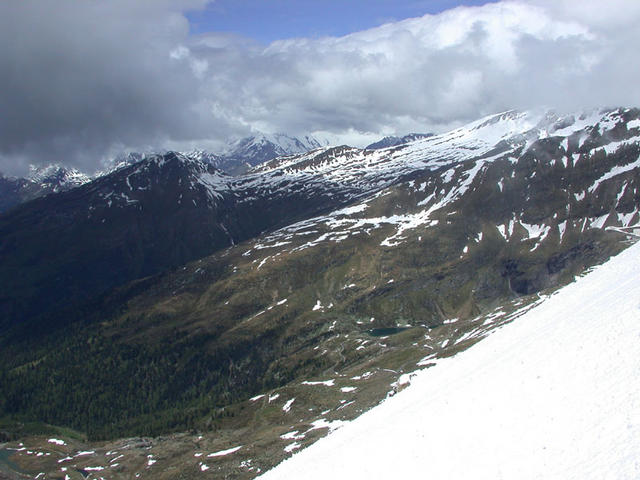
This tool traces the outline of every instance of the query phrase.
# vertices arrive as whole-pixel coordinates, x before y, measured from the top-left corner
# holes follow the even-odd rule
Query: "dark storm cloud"
[[[3,159],[0,170],[18,170],[22,161],[47,163],[57,161],[90,169],[95,167],[99,158],[118,146],[138,146],[159,144],[167,139],[203,138],[216,124],[203,108],[199,94],[200,81],[185,62],[169,55],[188,35],[188,25],[181,13],[182,7],[197,6],[198,2],[66,0],[48,1],[19,0],[0,3],[0,62],[2,69],[0,81],[0,155]]]

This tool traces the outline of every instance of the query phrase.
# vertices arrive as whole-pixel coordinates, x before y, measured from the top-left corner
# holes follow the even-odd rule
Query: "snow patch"
[[[331,380],[323,381],[304,381],[300,384],[305,385],[310,385],[315,386],[319,385],[328,386],[334,386],[335,382],[335,379],[329,379]]]
[[[358,387],[341,387],[340,390],[341,392],[346,393],[352,392],[358,389],[356,388]]]
[[[561,242],[563,238],[566,231],[567,223],[567,221],[566,220],[559,224],[558,225],[560,239],[560,243]]]
[[[286,453],[290,453],[300,448],[301,446],[301,444],[297,442],[295,442],[285,447],[284,450]]]
[[[300,435],[298,430],[293,430],[295,431],[288,432],[282,435],[280,435],[280,438],[284,440],[296,440],[304,438],[304,434]]]
[[[75,456],[75,457],[82,456],[92,455],[95,454],[95,451],[79,451]]]
[[[229,455],[241,449],[242,445],[241,446],[233,447],[228,449],[215,452],[207,455],[207,458],[210,458],[224,456]]]
[[[288,413],[290,411],[291,407],[295,400],[295,398],[292,398],[286,402],[282,408],[282,410],[286,413]]]
[[[347,423],[341,420],[329,421],[323,418],[322,418],[312,422],[312,427],[308,429],[306,433],[308,433],[314,430],[322,429],[323,428],[327,428],[331,432],[340,428]]]

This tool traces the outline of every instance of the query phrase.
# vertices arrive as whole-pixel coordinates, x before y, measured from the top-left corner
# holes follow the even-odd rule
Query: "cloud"
[[[539,5],[520,2],[504,2],[476,8],[459,8],[440,14],[402,21],[344,37],[315,40],[297,39],[273,43],[256,61],[277,61],[278,67],[252,85],[248,98],[260,99],[258,105],[243,112],[246,121],[261,123],[265,129],[274,124],[284,129],[329,130],[337,133],[344,128],[373,132],[406,129],[417,130],[440,129],[444,125],[474,119],[482,115],[510,108],[529,108],[541,105],[570,109],[610,103],[637,103],[639,88],[632,83],[638,65],[635,47],[639,36],[632,22],[622,31],[612,29],[613,24],[595,25],[586,22],[594,15],[572,18],[564,9],[548,10]],[[272,118],[265,118],[262,112],[272,112]]]
[[[204,2],[189,1],[67,0],[48,1],[22,0],[18,2],[1,2],[0,9],[0,62],[3,72],[0,78],[0,170],[18,170],[26,162],[41,163],[58,161],[90,169],[96,166],[99,159],[120,146],[152,145],[174,139],[202,138],[219,125],[203,106],[199,92],[201,80],[193,69],[186,68],[183,60],[171,55],[188,36],[188,24],[182,13],[184,9],[197,7]]]
[[[204,1],[61,0],[56,2],[27,0],[0,3],[0,61],[4,67],[0,82],[0,170],[16,169],[28,163],[60,161],[90,169],[118,149],[208,146],[253,129],[294,134],[318,132],[340,141],[362,141],[384,134],[440,130],[496,111],[546,106],[569,110],[601,105],[640,105],[639,58],[638,54],[640,6],[621,0],[608,2],[508,0],[479,7],[461,7],[438,14],[396,22],[340,38],[288,39],[263,47],[247,39],[225,34],[189,35],[185,10],[202,7]]]

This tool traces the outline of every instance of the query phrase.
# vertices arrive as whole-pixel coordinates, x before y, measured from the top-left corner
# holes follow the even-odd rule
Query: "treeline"
[[[259,342],[245,341],[211,351],[207,335],[166,338],[141,344],[132,344],[96,335],[87,335],[80,330],[70,335],[58,335],[36,351],[30,351],[28,344],[5,348],[0,370],[0,417],[62,425],[86,433],[91,441],[134,435],[156,435],[169,432],[193,429],[215,428],[216,419],[231,413],[222,407],[288,380],[271,375],[263,376],[269,366]]]

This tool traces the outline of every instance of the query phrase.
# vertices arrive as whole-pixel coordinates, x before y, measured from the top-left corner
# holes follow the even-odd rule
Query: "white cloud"
[[[638,45],[640,41],[640,3],[621,0],[602,2],[578,0],[508,0],[479,7],[461,7],[438,14],[388,24],[339,38],[293,39],[275,42],[265,48],[245,39],[226,34],[189,36],[184,10],[201,6],[204,1],[112,2],[62,0],[55,3],[27,1],[0,3],[1,61],[10,74],[1,81],[0,108],[8,113],[0,123],[0,171],[18,158],[45,161],[66,157],[87,165],[116,148],[153,146],[158,148],[204,145],[255,129],[294,134],[320,132],[336,140],[365,142],[380,135],[441,129],[497,111],[546,105],[564,110],[601,105],[640,105]]]
[[[570,109],[605,104],[638,104],[640,87],[631,80],[637,72],[638,56],[636,49],[640,35],[628,16],[640,19],[640,9],[627,10],[627,16],[605,14],[606,21],[596,13],[608,10],[609,6],[592,4],[579,10],[577,2],[534,2],[506,1],[473,8],[462,7],[439,14],[393,23],[340,38],[294,39],[276,42],[263,50],[247,50],[248,69],[237,74],[248,76],[233,91],[234,101],[226,105],[248,124],[271,130],[328,131],[338,134],[349,129],[360,134],[414,130],[431,130],[509,108],[528,108],[541,105]]]

